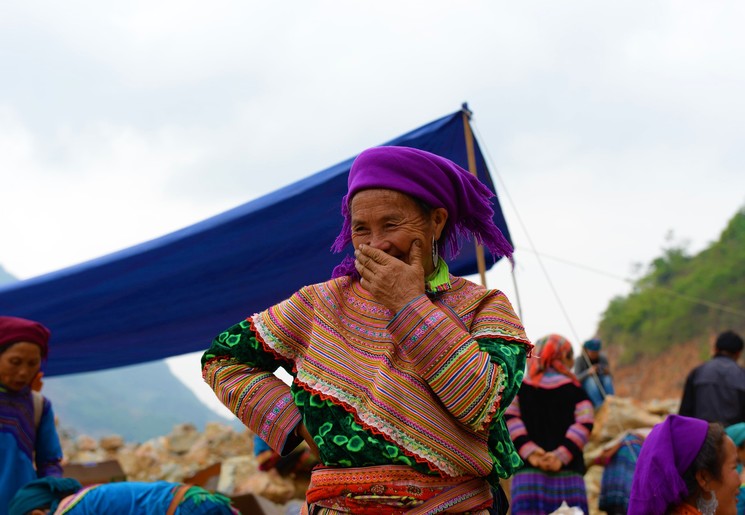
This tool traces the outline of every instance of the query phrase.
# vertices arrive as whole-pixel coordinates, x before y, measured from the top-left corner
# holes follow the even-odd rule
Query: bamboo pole
[[[470,125],[470,118],[471,112],[464,106],[462,111],[464,131],[468,162],[468,166],[470,173],[477,177],[477,170],[475,154],[473,134]],[[476,240],[474,240],[476,254],[477,264],[482,286],[487,287],[485,271],[486,271],[484,250],[482,245]]]

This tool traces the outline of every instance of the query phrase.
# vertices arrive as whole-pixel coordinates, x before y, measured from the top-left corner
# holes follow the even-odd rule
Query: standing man
[[[739,422],[745,422],[745,370],[736,363],[743,350],[743,339],[735,332],[728,330],[718,335],[715,344],[714,356],[708,361],[693,369],[687,377],[679,413],[681,415],[698,418],[711,422],[719,422],[726,426]]]

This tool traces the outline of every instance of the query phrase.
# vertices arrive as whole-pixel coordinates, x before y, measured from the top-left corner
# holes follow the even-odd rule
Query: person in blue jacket
[[[46,477],[29,483],[19,490],[10,503],[9,515],[90,515],[113,514],[164,515],[234,515],[240,513],[232,506],[229,498],[217,493],[210,492],[198,486],[164,481],[150,482],[120,482],[83,486],[75,478],[60,478]]]
[[[600,407],[607,395],[614,395],[615,391],[612,377],[607,357],[601,352],[602,342],[597,337],[584,342],[580,356],[575,362],[574,373],[596,409]]]
[[[55,426],[54,415],[50,401],[32,389],[32,384],[39,375],[42,362],[48,355],[49,330],[39,322],[11,316],[0,316],[0,515],[7,515],[9,501],[21,486],[40,477],[51,476],[58,477],[62,475],[61,462],[63,455],[58,435]]]

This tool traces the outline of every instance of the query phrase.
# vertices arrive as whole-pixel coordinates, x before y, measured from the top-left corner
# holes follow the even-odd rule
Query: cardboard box
[[[249,515],[285,515],[285,510],[283,506],[276,504],[261,496],[253,494],[247,493],[230,498],[234,507],[239,510],[242,514]]]
[[[126,476],[118,460],[109,460],[102,462],[97,462],[78,464],[68,464],[63,466],[63,477],[75,478],[84,486],[91,484],[118,482],[127,480]]]
[[[211,491],[215,491],[217,487],[221,470],[222,463],[219,462],[200,470],[191,476],[184,478],[183,482],[189,484],[196,485]]]

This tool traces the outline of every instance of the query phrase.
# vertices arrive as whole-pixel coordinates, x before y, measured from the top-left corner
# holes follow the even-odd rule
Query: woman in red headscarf
[[[8,514],[8,503],[19,488],[38,477],[53,476],[60,477],[62,473],[61,464],[62,452],[54,421],[54,416],[50,402],[32,389],[32,383],[37,376],[48,351],[49,330],[40,323],[22,318],[6,316],[0,316],[0,515]]]
[[[585,513],[589,512],[583,475],[585,471],[583,449],[589,438],[593,425],[593,406],[571,370],[574,359],[572,344],[565,338],[555,333],[538,340],[535,344],[534,355],[529,361],[528,372],[516,397],[505,413],[505,418],[510,435],[521,457],[527,465],[513,476],[511,486],[511,508],[514,515],[552,513],[565,501],[571,506],[580,507]]]

